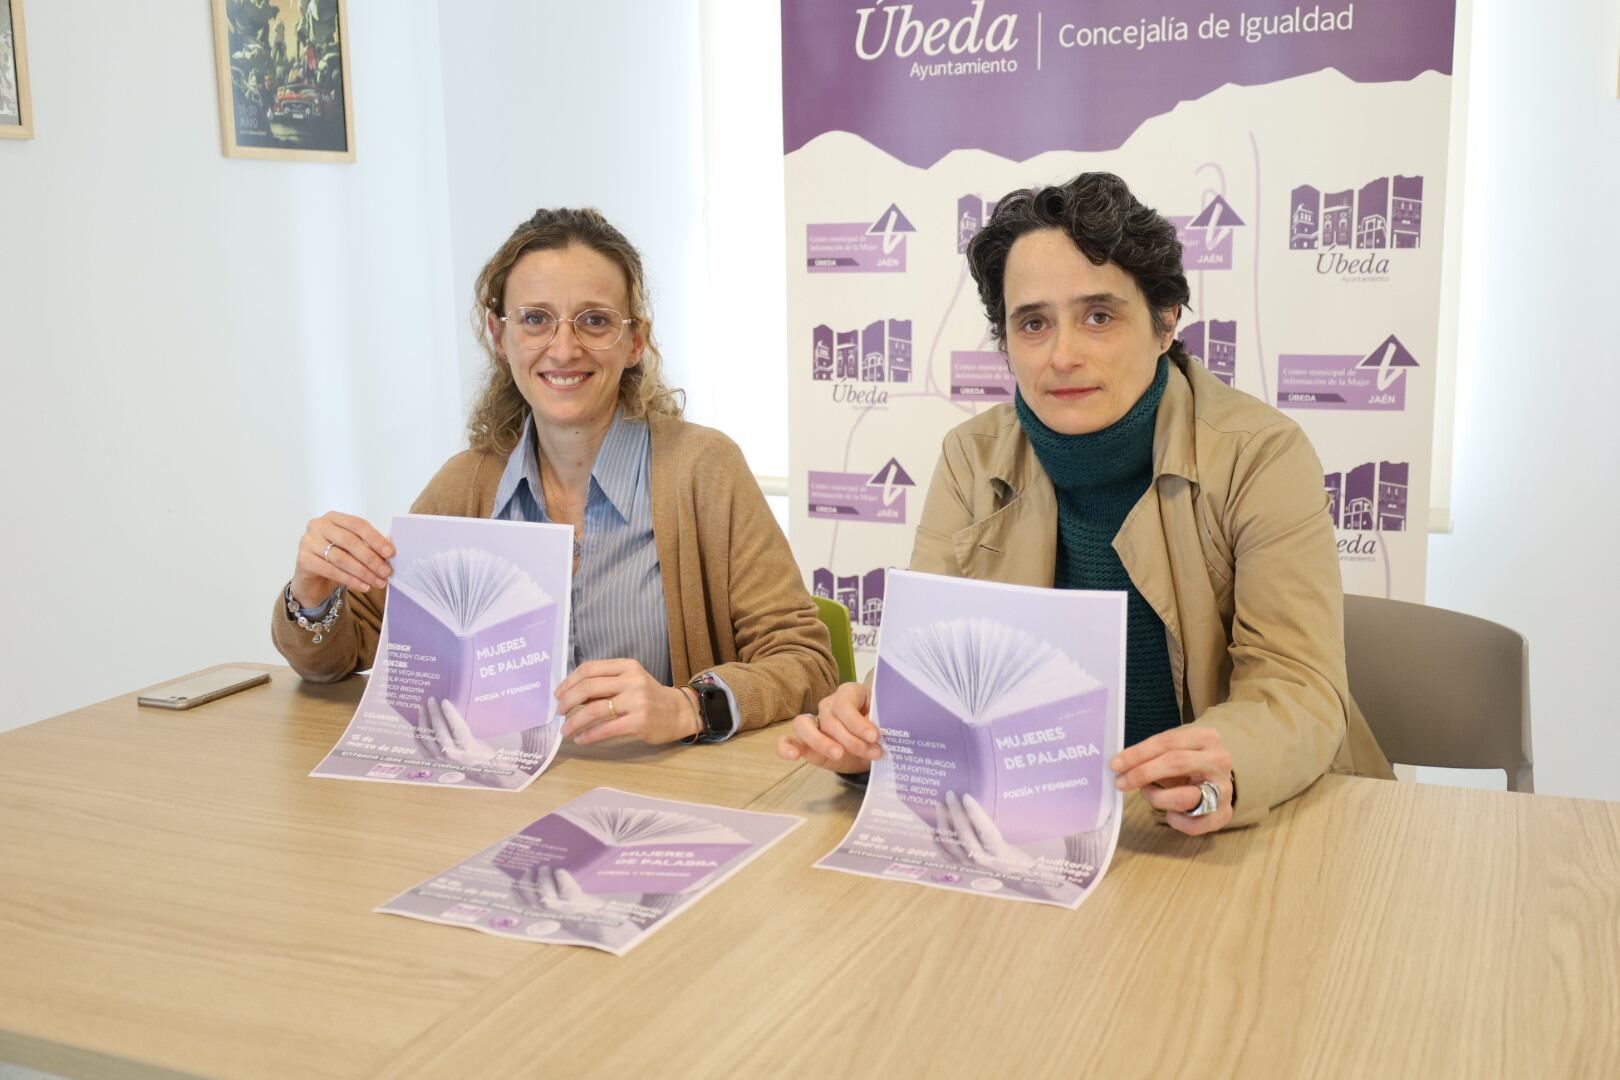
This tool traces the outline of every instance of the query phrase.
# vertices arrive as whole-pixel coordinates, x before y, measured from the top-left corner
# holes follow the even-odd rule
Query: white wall
[[[440,10],[455,328],[464,394],[480,385],[487,363],[468,327],[474,277],[493,250],[538,206],[591,205],[603,211],[642,252],[668,382],[687,391],[687,418],[724,429],[741,445],[757,473],[786,473],[786,389],[782,183],[779,15],[775,4],[606,0],[587,5],[535,4],[512,0],[446,0]],[[587,141],[586,131],[607,132],[606,140]]]
[[[1612,548],[1620,527],[1613,477],[1620,458],[1620,369],[1613,354],[1614,254],[1608,210],[1620,196],[1620,102],[1617,98],[1616,44],[1620,39],[1620,7],[1606,0],[1560,0],[1529,11],[1514,0],[1474,0],[1472,72],[1464,202],[1457,403],[1452,498],[1454,532],[1430,538],[1429,602],[1510,624],[1529,637],[1538,791],[1620,799],[1620,703],[1613,676],[1620,633],[1620,575]]]
[[[711,321],[719,364],[708,387],[715,422],[739,442],[757,474],[784,479],[788,471],[788,343],[786,311],[787,270],[782,112],[780,7],[776,2],[738,3],[733,0],[702,0],[706,173],[705,185]],[[786,529],[786,487],[771,502]]]
[[[304,520],[333,506],[382,517],[404,506],[459,439],[449,281],[437,7],[431,0],[351,0],[352,44],[358,164],[336,165],[228,160],[221,155],[211,21],[207,4],[30,3],[27,27],[37,139],[0,142],[0,446],[5,461],[0,566],[6,568],[0,661],[9,698],[0,730],[221,661],[274,658],[266,632],[275,590],[288,576]]]
[[[695,5],[603,0],[589,4],[529,3],[522,0],[447,0],[440,8],[455,324],[464,388],[470,391],[481,382],[487,362],[469,331],[473,279],[492,252],[539,206],[595,206],[640,249],[652,294],[656,336],[664,355],[668,381],[689,391],[690,418],[712,424],[710,338],[706,331],[708,294],[703,211],[703,124],[699,26]],[[586,132],[606,132],[606,138],[587,139]]]

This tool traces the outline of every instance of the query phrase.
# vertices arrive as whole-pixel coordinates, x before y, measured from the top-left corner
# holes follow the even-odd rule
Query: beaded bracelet
[[[313,623],[302,613],[303,607],[293,598],[290,581],[286,588],[284,596],[288,617],[297,623],[300,628],[313,633],[312,643],[319,645],[324,639],[325,634],[331,630],[343,606],[344,589],[341,585],[335,590],[328,602],[330,606],[324,616]]]

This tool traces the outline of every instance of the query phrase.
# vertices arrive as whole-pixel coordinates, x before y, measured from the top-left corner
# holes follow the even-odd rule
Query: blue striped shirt
[[[672,678],[665,598],[652,525],[650,433],[646,423],[627,419],[617,411],[593,464],[584,515],[582,549],[571,587],[571,667],[590,659],[625,658],[637,660],[660,684],[670,685]],[[532,415],[504,470],[495,495],[492,517],[504,520],[547,523]]]
[[[632,658],[662,685],[672,685],[667,616],[660,565],[652,524],[650,432],[646,423],[626,418],[617,410],[594,463],[586,505],[582,551],[571,586],[571,667],[592,659]],[[492,518],[549,524],[540,477],[536,437],[531,413],[520,441],[506,464],[495,495]],[[708,675],[726,696],[731,715],[731,732],[709,739],[722,742],[741,727],[735,694],[721,677]]]

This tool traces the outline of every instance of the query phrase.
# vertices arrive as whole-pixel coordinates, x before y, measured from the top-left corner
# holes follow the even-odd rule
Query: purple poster
[[[375,910],[530,941],[588,946],[621,956],[803,822],[797,816],[744,811],[640,796],[599,787],[567,803],[514,834],[398,896]]]
[[[572,530],[566,526],[415,515],[395,517],[390,534],[396,549],[376,662],[361,703],[339,742],[310,775],[329,778],[522,790],[546,767],[560,743],[553,694],[564,673],[568,651],[569,603],[572,562]]]
[[[848,836],[817,866],[876,877],[1074,908],[1103,877],[1117,836],[1122,801],[1107,763],[1123,744],[1125,593],[1028,588],[893,570],[888,579],[872,706],[886,754],[874,764],[864,804]]]

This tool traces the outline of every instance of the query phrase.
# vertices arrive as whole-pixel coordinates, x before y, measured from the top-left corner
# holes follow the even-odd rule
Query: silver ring
[[[329,542],[323,550],[322,555],[323,560],[330,562],[330,552],[336,542]]]
[[[1215,783],[1207,780],[1200,782],[1199,787],[1201,798],[1198,806],[1186,812],[1188,817],[1200,817],[1212,813],[1218,808],[1220,800],[1220,789]]]

